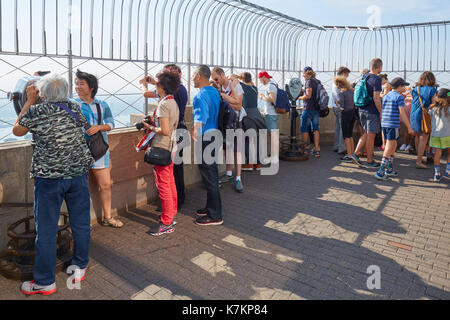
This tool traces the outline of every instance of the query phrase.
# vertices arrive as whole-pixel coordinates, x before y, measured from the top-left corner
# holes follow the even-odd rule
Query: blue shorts
[[[383,128],[383,133],[386,141],[387,140],[399,140],[400,136],[400,128]]]
[[[268,131],[271,132],[275,130],[278,130],[278,124],[279,116],[277,115],[265,115],[265,120],[267,128]]]
[[[320,112],[316,110],[303,110],[301,117],[301,133],[308,133],[311,126],[312,126],[313,131],[319,131],[319,124]]]

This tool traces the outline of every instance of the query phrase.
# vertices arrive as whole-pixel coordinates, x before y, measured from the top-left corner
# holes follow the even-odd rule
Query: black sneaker
[[[204,208],[197,210],[196,213],[199,217],[203,217],[208,215],[208,210],[205,208]]]
[[[205,217],[198,218],[195,222],[195,224],[203,226],[209,226],[222,225],[223,223],[223,219],[215,220],[211,218],[208,216],[203,216]]]
[[[174,232],[174,224],[168,225],[168,226],[161,223],[160,224],[150,230],[150,234],[153,236],[158,236]]]
[[[380,163],[379,163],[375,161],[370,162],[372,163],[366,162],[366,166],[370,168],[378,168],[380,167]]]

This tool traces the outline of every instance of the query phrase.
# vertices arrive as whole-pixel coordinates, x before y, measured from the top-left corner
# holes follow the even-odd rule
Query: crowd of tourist
[[[72,265],[78,267],[72,281],[81,282],[85,278],[89,261],[90,215],[89,170],[97,182],[103,211],[102,225],[120,229],[124,224],[111,216],[111,182],[109,150],[96,160],[88,140],[100,132],[105,142],[109,142],[107,133],[116,126],[107,102],[96,99],[98,81],[95,76],[78,70],[76,74],[75,87],[78,97],[75,101],[68,98],[68,82],[56,73],[43,76],[34,86],[27,88],[27,101],[13,129],[15,135],[22,136],[31,131],[35,142],[30,175],[35,179],[34,197],[35,203],[34,209],[37,234],[33,281],[23,283],[21,289],[25,295],[39,294],[48,295],[55,293],[56,236],[60,209],[64,199],[67,205],[74,242]],[[433,180],[450,179],[450,94],[448,89],[438,89],[435,77],[431,72],[424,72],[413,89],[402,77],[388,81],[388,75],[382,74],[383,64],[381,59],[374,59],[355,84],[349,82],[350,70],[344,66],[339,69],[333,83],[331,102],[336,117],[334,150],[342,156],[341,160],[367,168],[377,168],[376,179],[384,181],[399,174],[393,169],[396,151],[417,152],[416,169],[428,169],[423,162],[423,156],[433,157],[435,171]],[[234,130],[267,129],[271,137],[271,155],[266,159],[257,159],[254,164],[249,161],[249,145],[244,153],[236,147],[237,143],[224,145],[225,152],[235,160],[227,164],[225,175],[219,177],[218,164],[203,160],[198,166],[206,192],[205,206],[197,211],[196,224],[202,226],[222,225],[223,221],[220,187],[231,182],[238,193],[245,191],[241,171],[246,170],[261,170],[261,166],[278,161],[280,115],[275,109],[279,87],[267,71],[259,72],[258,79],[264,87],[261,91],[256,87],[249,72],[227,76],[222,68],[203,65],[196,68],[191,79],[198,92],[193,99],[193,119],[192,140],[201,142],[201,150],[210,152],[212,157],[216,157],[215,148],[208,148],[213,141],[201,137],[219,128],[220,115],[225,101],[237,115]],[[186,129],[184,116],[188,99],[186,88],[181,83],[181,69],[175,65],[167,65],[157,76],[140,79],[144,97],[159,99],[158,105],[149,120],[141,122],[148,133],[139,149],[146,151],[146,157],[163,159],[165,154],[171,155],[178,143],[175,132],[179,129]],[[159,162],[153,166],[161,213],[159,224],[151,232],[155,237],[175,231],[175,218],[185,199],[183,164],[174,164],[169,157],[169,164]],[[321,157],[319,120],[320,112],[316,97],[320,82],[312,68],[306,67],[303,71],[305,85],[299,99],[302,105],[300,133],[309,153],[316,158]],[[380,163],[374,160],[375,140],[381,133],[383,143],[380,149],[384,152]],[[445,170],[441,173],[441,158],[445,150],[448,158]],[[354,142],[355,123],[360,134],[358,142]],[[398,148],[398,141],[403,127],[404,143]]]

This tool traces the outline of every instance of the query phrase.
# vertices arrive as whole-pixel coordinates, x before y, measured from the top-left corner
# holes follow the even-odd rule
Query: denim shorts
[[[316,110],[303,110],[301,117],[301,133],[308,133],[311,126],[312,126],[313,131],[319,131],[319,124],[320,112]]]
[[[277,115],[265,115],[265,120],[267,128],[268,131],[270,132],[276,130],[278,130],[278,124],[279,116]]]
[[[359,112],[361,125],[366,133],[372,133],[376,134],[380,133],[381,129],[381,120],[380,115],[372,114],[366,111],[367,110],[361,110],[360,108]]]
[[[399,140],[400,136],[400,128],[383,128],[383,133],[385,137],[385,140]]]

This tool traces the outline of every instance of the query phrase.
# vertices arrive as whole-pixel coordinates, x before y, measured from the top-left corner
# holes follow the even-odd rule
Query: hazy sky
[[[250,0],[248,1],[286,14],[299,19],[318,25],[366,25],[369,15],[366,11],[369,7],[375,5],[379,7],[381,11],[381,25],[403,24],[419,22],[424,22],[448,20],[450,16],[450,0],[316,0],[312,1],[308,0]]]

